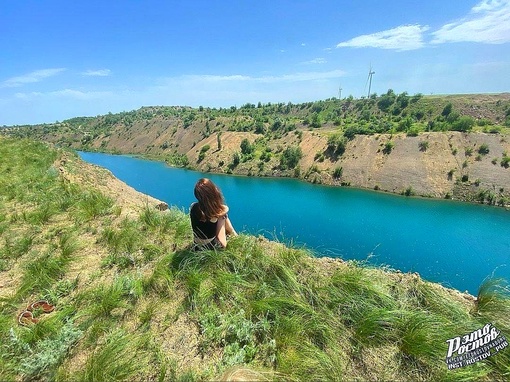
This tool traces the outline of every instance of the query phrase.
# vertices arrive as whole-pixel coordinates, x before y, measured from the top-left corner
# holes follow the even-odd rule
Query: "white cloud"
[[[101,69],[99,70],[88,70],[82,73],[83,76],[101,76],[99,77],[109,76],[111,72],[109,69]]]
[[[214,75],[189,75],[167,79],[168,81],[209,83],[214,82],[247,82],[270,83],[286,82],[307,81],[321,80],[341,77],[345,75],[345,72],[341,70],[332,70],[334,71],[320,72],[300,72],[291,74],[287,74],[279,76],[265,76],[255,77],[239,75],[222,76]]]
[[[66,70],[65,68],[55,68],[51,69],[43,69],[32,72],[21,76],[11,78],[6,80],[0,84],[0,87],[17,87],[21,86],[25,84],[38,82],[46,78],[54,76]]]
[[[458,21],[447,24],[438,30],[432,33],[434,37],[432,43],[438,44],[452,42],[475,42],[493,44],[500,44],[510,42],[510,0],[483,0],[473,8],[468,16]]]
[[[15,94],[15,97],[19,99],[30,100],[41,98],[65,98],[69,99],[82,100],[101,99],[107,96],[113,95],[113,93],[109,91],[105,91],[101,92],[97,91],[88,91],[86,92],[78,90],[70,89],[64,89],[55,91],[47,92],[32,92],[24,93],[20,92]]]
[[[249,76],[237,75],[222,76],[216,75],[185,75],[180,78],[187,80],[203,82],[226,82],[243,81],[247,81],[252,79]]]
[[[424,46],[423,37],[424,32],[428,30],[429,26],[411,25],[404,25],[392,29],[371,34],[359,36],[347,41],[337,44],[336,48],[347,47],[353,47],[357,48],[364,47],[368,47],[401,51],[420,49]]]
[[[313,59],[308,61],[302,62],[302,64],[309,65],[319,64],[323,64],[327,63],[327,60],[323,58],[315,58]]]

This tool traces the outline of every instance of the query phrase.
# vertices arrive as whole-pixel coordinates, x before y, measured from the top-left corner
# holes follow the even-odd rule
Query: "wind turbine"
[[[370,67],[367,79],[367,83],[369,83],[369,85],[367,99],[370,98],[371,87],[372,77],[374,73],[375,75],[375,71],[372,70],[372,66],[370,66]],[[366,89],[366,84],[365,87]]]

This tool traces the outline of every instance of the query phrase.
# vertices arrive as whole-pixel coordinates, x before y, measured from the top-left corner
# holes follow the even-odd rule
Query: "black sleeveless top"
[[[215,237],[216,233],[217,219],[214,221],[206,220],[208,221],[201,221],[200,218],[202,215],[198,203],[194,202],[191,206],[190,211],[190,215],[191,223],[194,235],[198,238],[203,239],[211,239]]]

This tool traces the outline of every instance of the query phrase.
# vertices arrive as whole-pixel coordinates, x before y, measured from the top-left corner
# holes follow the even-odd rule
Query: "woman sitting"
[[[194,190],[194,194],[198,201],[193,203],[190,208],[190,216],[194,239],[194,250],[225,248],[227,244],[227,235],[237,235],[227,214],[230,209],[224,203],[224,198],[219,188],[210,180],[206,178],[201,178],[196,184]]]

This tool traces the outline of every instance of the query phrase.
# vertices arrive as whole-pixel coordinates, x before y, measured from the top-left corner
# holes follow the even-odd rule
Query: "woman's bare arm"
[[[226,234],[229,235],[237,236],[237,233],[234,228],[228,216],[226,216],[225,222],[225,226]]]
[[[216,237],[220,244],[225,248],[227,244],[226,235],[226,221],[227,219],[222,217],[218,219],[216,227]]]

